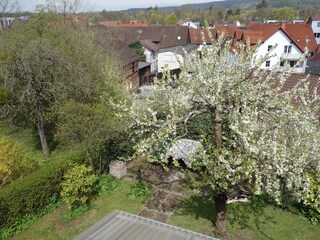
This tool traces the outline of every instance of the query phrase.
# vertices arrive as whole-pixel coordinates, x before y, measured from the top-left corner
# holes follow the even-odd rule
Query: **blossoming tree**
[[[193,163],[188,167],[192,172],[196,172],[195,185],[201,189],[209,190],[213,193],[216,211],[216,226],[221,235],[227,234],[226,222],[227,196],[239,186],[244,186],[256,194],[263,192],[272,194],[279,202],[283,189],[292,190],[296,199],[306,203],[314,192],[310,191],[311,175],[312,171],[319,173],[320,165],[320,143],[319,120],[316,114],[319,101],[316,91],[313,91],[306,80],[302,80],[289,91],[284,91],[284,85],[288,74],[273,71],[263,72],[258,67],[268,59],[269,55],[259,59],[255,57],[255,49],[250,50],[249,42],[230,54],[230,43],[225,43],[222,48],[222,39],[218,39],[210,48],[204,48],[201,54],[194,52],[190,54],[187,66],[188,70],[192,70],[192,76],[188,75],[185,68],[178,79],[166,75],[155,83],[153,95],[149,97],[141,104],[136,104],[131,111],[134,122],[132,126],[137,132],[141,138],[137,143],[137,153],[147,156],[149,161],[159,163],[166,167],[168,163],[167,151],[177,140],[187,137],[193,137],[190,133],[190,126],[193,126],[194,138],[202,143],[202,147],[197,149],[197,153],[189,156]],[[319,198],[312,198],[314,206],[318,206]],[[206,119],[200,121],[196,119]]]

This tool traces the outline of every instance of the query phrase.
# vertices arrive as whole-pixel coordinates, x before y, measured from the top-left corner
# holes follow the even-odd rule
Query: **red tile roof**
[[[117,27],[119,23],[120,24],[121,22],[119,21],[101,21],[97,24],[108,27]]]
[[[206,44],[210,45],[211,43],[212,45],[212,39],[210,38],[208,30],[204,29],[189,29],[189,34],[190,42],[191,44],[195,44],[199,45],[203,44],[202,35],[204,34]],[[211,29],[209,30],[212,36],[210,36],[214,39],[216,38],[217,32],[213,29]]]
[[[258,42],[262,40],[262,34],[264,34],[260,31],[256,31],[244,30],[242,33],[241,39],[242,41],[246,41],[248,39],[250,40],[250,44],[252,45],[256,45]]]
[[[267,24],[255,23],[251,23],[247,26],[249,30],[258,31],[262,32],[261,37],[262,42],[266,41],[271,36],[280,29],[295,43],[302,52],[304,52],[304,49],[307,47],[309,51],[316,51],[317,49],[317,44],[311,27],[309,24],[299,23],[296,24],[292,23],[271,23]]]

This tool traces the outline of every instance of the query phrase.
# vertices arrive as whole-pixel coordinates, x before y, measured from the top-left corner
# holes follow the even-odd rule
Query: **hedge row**
[[[35,213],[43,209],[46,205],[51,197],[59,194],[61,190],[60,183],[62,182],[64,173],[69,167],[71,162],[75,161],[73,157],[69,157],[67,160],[65,159],[54,160],[28,176],[14,181],[9,185],[1,189],[0,190],[0,228],[8,225],[18,218],[27,214]]]

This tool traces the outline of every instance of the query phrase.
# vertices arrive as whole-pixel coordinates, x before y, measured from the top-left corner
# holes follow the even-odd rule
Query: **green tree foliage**
[[[297,11],[290,7],[286,7],[284,8],[277,8],[272,10],[271,17],[272,19],[281,20],[292,20],[296,19],[297,15]]]
[[[66,146],[71,147],[77,147],[86,154],[86,158],[89,164],[101,172],[105,170],[109,162],[103,155],[104,151],[108,148],[104,143],[111,141],[117,141],[124,130],[123,121],[117,118],[116,114],[110,106],[103,104],[88,104],[78,103],[71,101],[63,105],[60,110],[59,121],[57,125],[56,135],[56,139]],[[114,145],[113,148],[116,148],[120,146]]]
[[[195,154],[189,156],[189,173],[194,188],[203,193],[213,193],[216,210],[216,224],[218,231],[222,234],[226,234],[227,228],[226,222],[227,200],[228,195],[240,187],[250,190],[256,194],[267,193],[271,195],[280,203],[284,192],[291,191],[296,200],[305,203],[314,195],[313,184],[313,179],[309,175],[310,169],[320,169],[320,141],[319,120],[316,114],[319,110],[319,96],[309,93],[307,84],[303,80],[288,92],[280,91],[286,81],[287,74],[270,71],[266,74],[260,71],[260,67],[269,56],[258,58],[248,44],[239,46],[239,51],[234,51],[236,62],[230,62],[229,42],[221,49],[222,39],[218,39],[210,48],[205,48],[201,56],[196,52],[191,53],[187,66],[180,79],[173,79],[168,75],[155,83],[154,95],[146,100],[144,105],[132,108],[133,127],[141,138],[137,143],[137,155],[144,155],[152,162],[156,162],[168,169],[168,158],[167,153],[174,142],[188,136],[188,122],[203,116],[203,123],[199,120],[197,137],[202,144]],[[297,99],[301,104],[292,105],[292,99]],[[185,70],[192,70],[193,74],[190,78]],[[318,207],[319,203],[317,198],[313,206]],[[320,185],[315,185],[318,190]]]
[[[36,126],[40,137],[44,155],[48,157],[49,149],[44,129],[45,119],[45,115],[53,105],[60,103],[65,96],[65,91],[67,88],[70,72],[70,63],[69,58],[49,45],[43,42],[36,43],[33,43],[26,46],[26,52],[17,53],[13,52],[11,57],[6,60],[10,63],[6,69],[6,84],[11,96],[7,104],[9,113],[17,113],[28,121]]]
[[[84,165],[76,165],[68,170],[64,175],[64,180],[61,184],[62,189],[61,191],[61,195],[68,206],[72,208],[90,203],[90,201],[95,194],[94,187],[98,179],[94,173],[92,167],[88,167]]]
[[[1,37],[0,57],[5,58],[1,65],[6,81],[2,83],[9,93],[9,99],[6,105],[2,110],[13,119],[27,124],[37,129],[41,142],[44,155],[49,155],[49,150],[47,139],[55,128],[59,113],[59,108],[65,102],[71,100],[83,103],[93,103],[101,100],[102,94],[104,99],[115,96],[119,92],[121,75],[111,53],[107,54],[104,49],[96,44],[96,35],[88,30],[79,28],[75,29],[65,27],[58,22],[59,16],[52,13],[40,12],[26,24],[18,24],[10,31],[4,33]],[[57,26],[49,27],[51,21],[57,22]]]
[[[144,50],[140,42],[138,41],[136,41],[129,45],[129,47],[135,51],[140,57],[141,62],[142,61],[145,61],[146,59],[146,57],[144,53]]]
[[[178,20],[176,15],[174,13],[170,13],[172,14],[166,16],[164,20],[165,24],[168,25],[172,25],[177,24]]]
[[[268,1],[266,0],[262,0],[261,2],[257,4],[256,9],[259,9],[266,8],[270,7],[270,5]]]

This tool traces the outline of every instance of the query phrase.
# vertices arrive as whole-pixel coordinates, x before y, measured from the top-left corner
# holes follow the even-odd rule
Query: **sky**
[[[86,10],[95,11],[100,11],[104,9],[108,11],[123,10],[131,8],[147,8],[151,6],[154,7],[156,4],[158,7],[167,6],[178,6],[183,4],[192,3],[200,3],[214,1],[216,0],[82,0],[83,5],[85,5]],[[21,10],[26,11],[33,11],[36,5],[45,3],[45,0],[19,0],[20,2]]]

